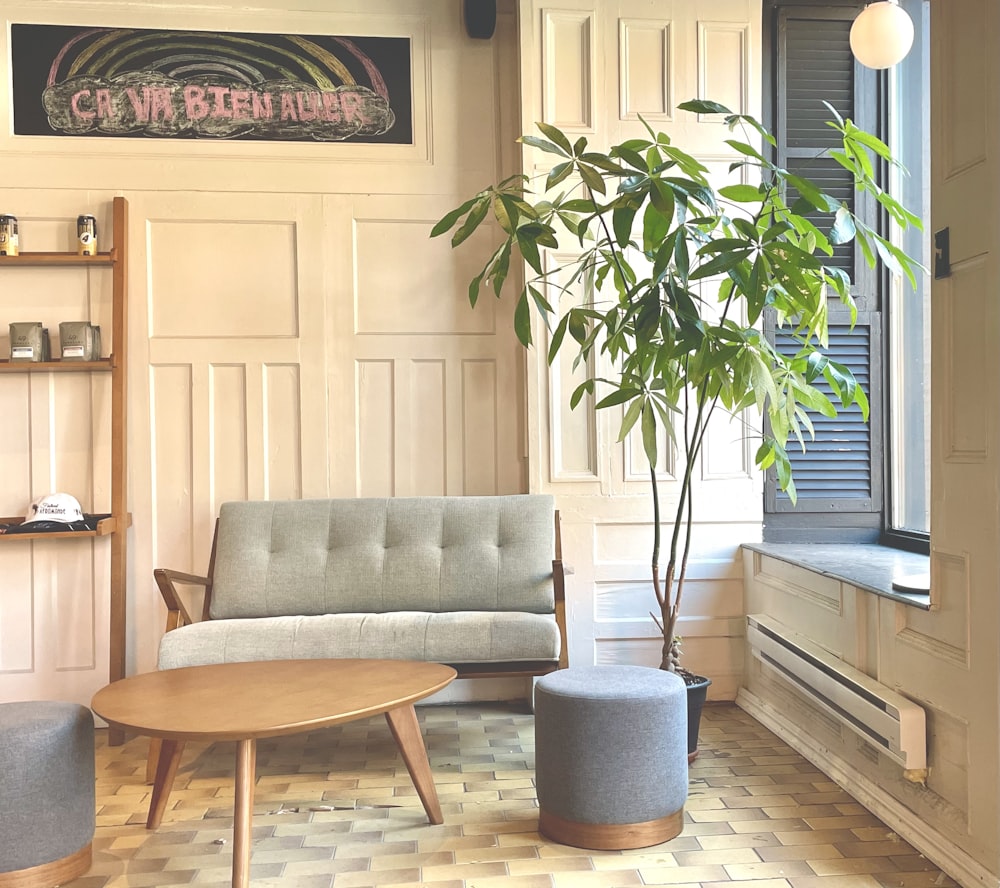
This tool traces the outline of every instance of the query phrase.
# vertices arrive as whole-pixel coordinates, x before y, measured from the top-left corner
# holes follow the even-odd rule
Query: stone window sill
[[[911,584],[904,580],[929,576],[929,556],[874,544],[860,544],[854,543],[828,544],[744,543],[744,548],[800,567],[908,605],[930,610],[930,591],[894,588],[894,580],[898,587],[920,586],[919,582]]]

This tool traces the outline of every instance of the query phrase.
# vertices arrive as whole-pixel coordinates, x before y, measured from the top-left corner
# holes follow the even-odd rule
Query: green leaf
[[[853,127],[850,133],[850,138],[873,150],[876,154],[886,160],[892,161],[893,159],[889,147],[881,140],[875,136],[863,130]]]
[[[593,152],[578,155],[578,159],[590,165],[614,174],[623,175],[627,175],[627,170],[619,164],[615,163],[611,158],[606,155]]]
[[[781,220],[768,228],[760,237],[761,243],[767,243],[779,237],[792,229],[792,225],[786,220]]]
[[[710,241],[703,246],[697,251],[699,255],[708,255],[714,253],[728,252],[733,250],[750,249],[751,245],[747,240],[739,238],[718,238]]]
[[[499,298],[502,287],[509,271],[509,264],[512,246],[512,242],[508,239],[502,246],[496,255],[490,273],[493,283],[495,295]]]
[[[707,100],[690,100],[678,105],[679,109],[701,114],[713,114],[718,113],[730,115],[734,112],[719,103]]]
[[[569,314],[566,314],[561,318],[554,331],[551,338],[547,359],[549,364],[553,363],[562,344],[568,326]]]
[[[548,191],[571,175],[573,171],[573,161],[565,161],[558,164],[551,169],[546,179],[545,190]]]
[[[874,236],[874,243],[877,251],[884,264],[894,272],[901,275],[904,273],[902,267],[893,251],[889,242],[878,236]]]
[[[680,279],[685,282],[688,280],[690,265],[687,238],[683,236],[683,233],[678,233],[674,246],[674,264]]]
[[[585,394],[593,395],[594,391],[594,379],[588,379],[579,385],[573,392],[570,399],[570,405],[571,409],[575,409],[582,399]]]
[[[606,194],[606,186],[604,180],[594,167],[577,162],[577,168],[585,184],[594,192],[602,195]]]
[[[651,470],[657,467],[658,452],[656,415],[650,404],[644,403],[642,409],[642,437],[644,450]]]
[[[643,401],[637,398],[632,402],[624,413],[618,436],[616,443],[620,443],[624,441],[636,423],[642,413]]]
[[[588,332],[585,314],[579,310],[573,309],[568,314],[568,326],[570,334],[580,345],[586,341]]]
[[[475,203],[478,198],[477,196],[466,201],[460,206],[447,213],[442,219],[438,221],[432,229],[430,236],[436,237],[451,229],[458,219],[467,212]]]
[[[485,269],[470,281],[468,293],[470,304],[474,309],[478,300],[480,286],[485,274]]]
[[[630,166],[645,173],[649,171],[642,156],[638,151],[629,148],[622,145],[614,149],[614,153],[621,158]]]
[[[856,230],[852,214],[846,207],[842,206],[837,209],[835,217],[834,225],[830,232],[829,239],[834,244],[842,244],[847,243],[855,237]]]
[[[536,127],[546,136],[568,155],[572,155],[573,151],[568,138],[556,127],[544,122],[536,122]]]
[[[726,144],[739,153],[757,160],[767,165],[767,161],[759,151],[748,144],[734,140],[726,140]]]
[[[469,213],[465,221],[458,229],[453,236],[451,243],[452,247],[456,247],[466,240],[479,226],[487,215],[490,205],[488,198],[479,198]]]
[[[613,406],[625,403],[641,395],[641,390],[636,388],[628,387],[618,389],[601,399],[597,406],[598,410]],[[640,408],[642,402],[640,401]]]
[[[736,202],[746,203],[753,202],[759,202],[763,199],[763,195],[759,189],[755,186],[744,184],[736,184],[721,187],[717,190],[720,195]]]
[[[539,253],[538,244],[531,234],[523,229],[519,229],[516,233],[516,238],[519,248],[524,259],[535,272],[540,275],[544,273],[542,267]]]
[[[526,135],[521,137],[518,141],[549,153],[555,154],[561,157],[571,156],[571,151],[569,147],[568,142],[565,150],[549,141],[534,136]]]
[[[648,254],[656,250],[659,244],[668,236],[671,218],[664,215],[653,200],[646,207],[643,215],[642,230],[644,252]]]
[[[826,212],[834,212],[840,207],[840,203],[820,189],[808,179],[790,174],[786,174],[785,178],[796,190],[801,197],[818,210]]]
[[[613,228],[618,246],[624,249],[630,242],[633,223],[636,212],[636,208],[632,205],[619,206],[613,211],[612,218]]]
[[[547,326],[548,324],[548,316],[553,313],[552,307],[541,291],[530,283],[527,288],[536,306],[538,313],[545,318]]]
[[[690,280],[696,280],[727,272],[748,258],[751,250],[735,250],[729,252],[721,253],[698,267],[690,273]]]
[[[663,180],[673,185],[675,192],[680,192],[696,200],[705,207],[713,211],[717,208],[714,193],[710,187],[694,180],[675,177],[667,177]]]
[[[493,203],[494,214],[503,231],[509,235],[513,234],[514,229],[516,226],[516,216],[512,220],[508,207],[504,204],[502,200],[495,200]]]
[[[650,191],[650,200],[652,204],[662,215],[669,223],[673,220],[675,204],[675,199],[673,190],[668,185],[659,179],[654,179]]]
[[[759,447],[755,454],[755,464],[764,471],[771,466],[775,460],[774,443],[772,439],[766,439]]]
[[[531,334],[530,309],[526,294],[523,290],[515,308],[514,319],[514,327],[516,335],[518,339],[524,347],[529,347],[532,340]]]

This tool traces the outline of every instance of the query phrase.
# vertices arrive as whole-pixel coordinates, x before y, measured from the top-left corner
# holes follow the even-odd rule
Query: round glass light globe
[[[914,27],[909,15],[892,0],[879,0],[868,5],[853,22],[850,33],[850,45],[853,53],[860,63],[870,68],[881,69],[891,67],[901,61],[911,49],[914,36]]]

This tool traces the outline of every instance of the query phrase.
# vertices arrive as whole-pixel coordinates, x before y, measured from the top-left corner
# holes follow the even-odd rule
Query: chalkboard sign
[[[268,140],[292,140],[412,143],[410,40],[404,37],[360,37],[213,32],[15,24],[11,28],[14,132],[21,135]]]

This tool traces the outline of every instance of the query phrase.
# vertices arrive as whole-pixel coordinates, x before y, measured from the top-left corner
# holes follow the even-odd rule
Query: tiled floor
[[[445,817],[444,825],[430,827],[382,717],[313,733],[259,742],[252,871],[253,887],[341,888],[384,885],[443,888],[585,888],[648,885],[708,888],[734,884],[763,888],[942,888],[956,885],[817,770],[734,705],[708,705],[702,722],[700,755],[691,768],[685,830],[676,840],[653,848],[627,852],[589,852],[548,842],[538,836],[533,773],[533,717],[515,706],[479,705],[418,707]],[[139,738],[109,749],[103,730],[98,736],[98,814],[94,866],[87,876],[68,884],[71,888],[230,885],[234,744],[187,747],[163,825],[154,833],[144,830],[149,788],[144,784],[146,740]]]

